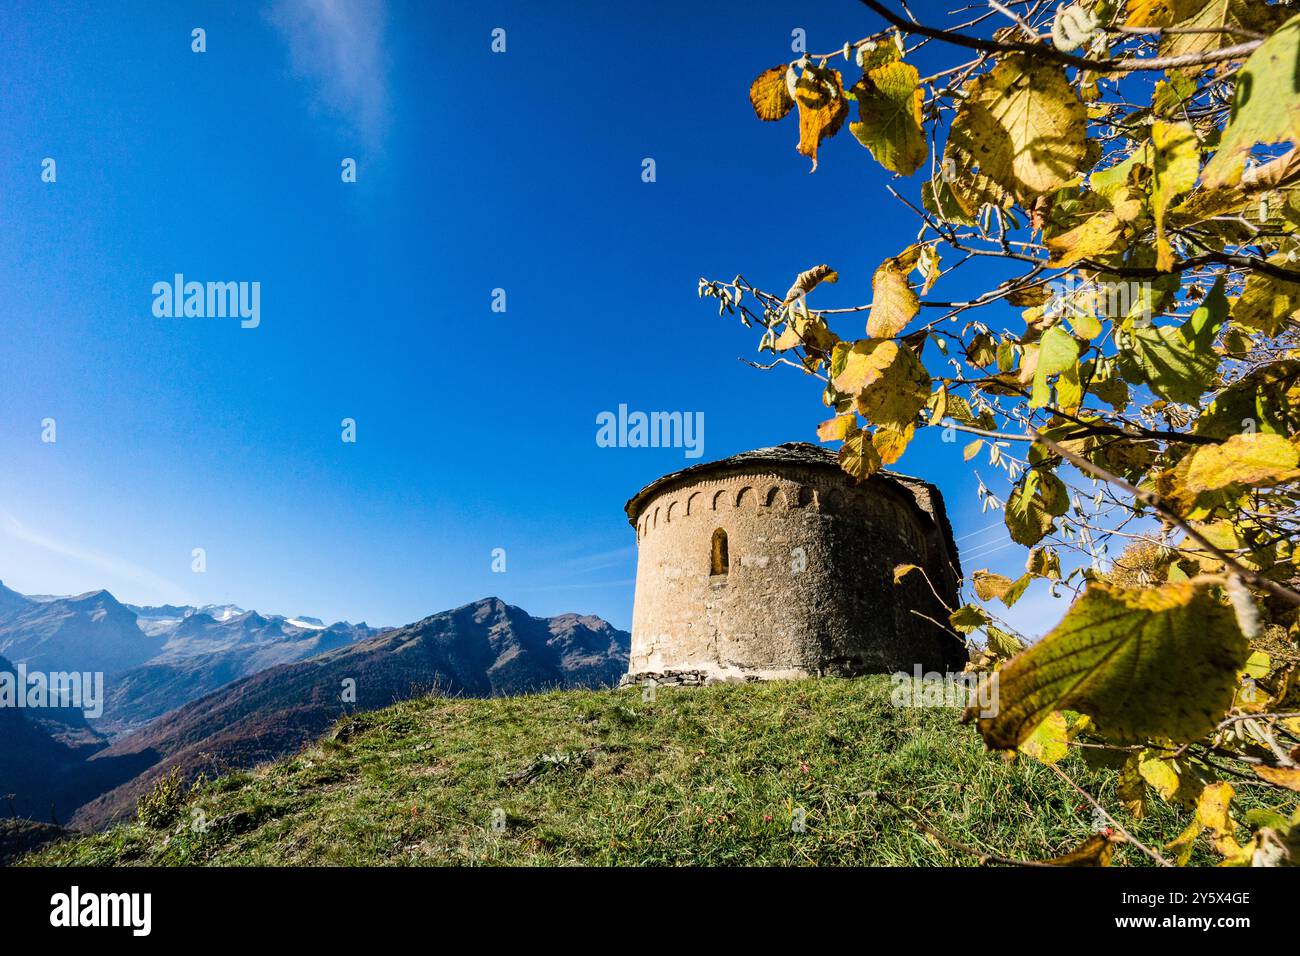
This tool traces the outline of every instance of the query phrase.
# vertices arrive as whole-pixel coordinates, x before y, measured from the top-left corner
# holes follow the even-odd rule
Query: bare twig
[[[1058,455],[1076,467],[1121,489],[1139,501],[1146,503],[1186,533],[1195,541],[1238,574],[1243,580],[1292,604],[1300,606],[1300,594],[1269,579],[1244,566],[1234,558],[1215,545],[1183,518],[1174,511],[1154,492],[1141,489],[1087,460],[1067,450],[1055,441],[1038,432],[1036,439]]]
[[[1047,765],[1070,786],[1087,800],[1126,840],[1158,864],[1167,867],[1172,865],[1167,859],[1138,840],[1125,828],[1089,793],[1080,786],[1054,763]]]
[[[1008,41],[1002,42],[967,36],[905,20],[876,0],[861,0],[862,3],[901,30],[977,51],[997,53],[1022,53],[1064,65],[1106,74],[1139,71],[1156,71],[1189,66],[1205,65],[1246,57],[1263,43],[1261,39],[1202,53],[1163,57],[1098,60],[1062,53],[1053,46],[1039,43]]]
[[[909,818],[923,831],[938,841],[959,851],[976,856],[981,864],[994,863],[1005,865],[1042,868],[1055,868],[1054,864],[1010,858],[964,844],[949,837],[929,824],[918,810],[904,806],[885,793],[876,791],[873,795]]]

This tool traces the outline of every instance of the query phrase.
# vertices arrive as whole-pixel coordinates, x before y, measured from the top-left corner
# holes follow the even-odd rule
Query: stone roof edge
[[[660,477],[645,486],[628,500],[624,509],[630,524],[635,527],[642,504],[655,494],[688,479],[695,480],[714,472],[760,465],[802,465],[840,469],[837,453],[829,449],[803,442],[793,442],[771,447],[756,449],[713,461],[698,463]],[[904,486],[919,509],[936,522],[945,540],[957,579],[961,578],[960,560],[942,496],[937,486],[922,479],[882,469],[876,476]],[[933,510],[927,509],[917,499],[917,492],[907,485],[918,485],[925,489]]]

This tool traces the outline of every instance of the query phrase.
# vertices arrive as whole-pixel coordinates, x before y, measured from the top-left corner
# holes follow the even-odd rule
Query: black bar
[[[371,945],[390,936],[396,942],[414,930],[449,944],[462,931],[547,939],[580,939],[604,929],[634,937],[641,925],[647,940],[691,937],[709,924],[735,938],[803,928],[820,934],[828,925],[850,926],[862,940],[885,928],[906,929],[918,940],[1000,927],[1014,939],[1039,930],[1056,938],[1077,933],[1126,935],[1178,931],[1229,940],[1254,930],[1278,932],[1294,926],[1295,886],[1285,874],[1261,869],[1023,869],[990,867],[981,869],[429,869],[0,869],[0,915],[7,934],[117,938],[132,946],[137,940],[131,927],[52,927],[53,899],[77,886],[83,906],[87,894],[150,893],[148,940],[218,943],[319,943],[333,947],[352,939]],[[1132,919],[1151,920],[1149,927],[1119,922]],[[1186,924],[1189,919],[1212,921],[1208,927]]]

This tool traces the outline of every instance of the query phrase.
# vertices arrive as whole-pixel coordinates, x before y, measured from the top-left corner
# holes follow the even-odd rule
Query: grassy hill
[[[444,692],[488,697],[554,687],[604,687],[616,682],[626,672],[629,635],[598,618],[571,614],[539,619],[496,598],[488,598],[338,647],[317,656],[260,670],[188,703],[94,754],[82,771],[97,784],[72,818],[74,828],[89,830],[132,817],[138,798],[149,792],[158,778],[174,771],[188,778],[217,769],[243,769],[278,759],[317,739],[341,716],[358,709],[375,710],[440,687]],[[354,681],[355,703],[345,703],[340,690]]]
[[[949,710],[898,709],[890,705],[888,677],[659,689],[655,701],[643,701],[641,691],[567,691],[495,699],[422,698],[341,720],[325,738],[289,759],[207,783],[182,813],[186,821],[199,809],[208,821],[207,831],[152,829],[135,823],[48,846],[25,860],[36,864],[382,865],[459,864],[734,865],[738,864],[969,865],[979,861],[919,831],[916,814],[954,841],[1015,859],[1042,859],[1067,851],[1092,832],[1092,809],[1050,770],[1024,758],[1010,763],[985,752],[978,736]],[[1173,811],[1159,804],[1145,821],[1122,820],[1140,839],[1168,841],[1181,829]],[[1113,808],[1114,773],[1090,770],[1074,755],[1065,763],[1074,779]],[[1146,857],[1121,846],[1114,863],[1142,865]],[[791,819],[803,807],[807,830],[792,833]],[[898,809],[868,792],[884,793],[902,806]]]

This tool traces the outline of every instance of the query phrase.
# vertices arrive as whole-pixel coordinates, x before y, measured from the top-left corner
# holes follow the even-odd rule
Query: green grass
[[[344,720],[349,729],[284,761],[207,783],[183,811],[183,822],[202,812],[207,828],[152,829],[136,823],[46,846],[24,862],[45,865],[556,865],[973,865],[979,860],[923,834],[913,822],[916,813],[953,840],[1009,858],[1042,859],[1070,850],[1092,832],[1092,809],[1049,769],[1027,759],[1008,761],[986,752],[977,735],[950,710],[891,707],[888,677],[659,689],[655,701],[643,701],[641,690],[560,692],[499,699],[424,698]],[[1186,815],[1156,802],[1146,820],[1119,819],[1141,839],[1158,845],[1178,834]],[[1074,779],[1113,808],[1114,773],[1089,769],[1073,755],[1063,764]],[[1114,863],[1142,865],[1149,861],[1132,847],[1120,847]],[[805,832],[791,830],[798,807],[804,811]],[[872,795],[885,793],[907,809],[900,811]],[[494,810],[504,814],[504,830],[493,830]]]

